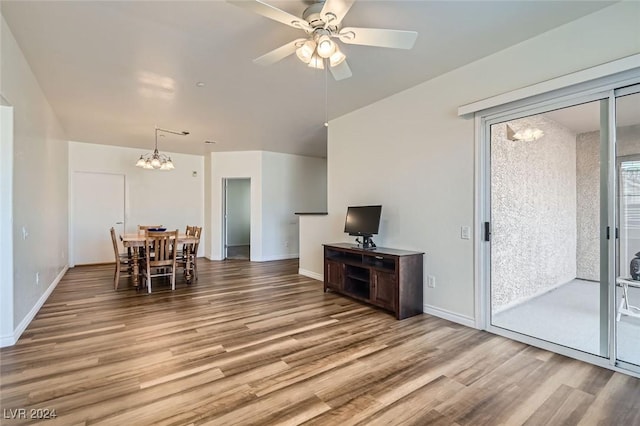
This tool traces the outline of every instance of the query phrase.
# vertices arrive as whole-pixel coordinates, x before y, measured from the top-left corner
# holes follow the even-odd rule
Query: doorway
[[[604,99],[500,122],[490,125],[491,172],[490,177],[490,211],[492,234],[489,242],[491,265],[491,325],[597,356],[608,356],[607,270],[601,267],[601,205],[607,205],[607,191],[601,191],[600,178],[604,175],[606,184],[606,161],[602,161],[602,152],[607,146],[607,139],[602,137],[601,109],[608,107]]]
[[[223,183],[224,187],[224,224],[223,228],[224,237],[223,241],[224,247],[224,259],[250,259],[251,215],[251,205],[250,201],[251,187],[251,178],[226,178]]]
[[[121,235],[125,229],[125,175],[119,174],[84,172],[74,172],[72,193],[73,205],[73,241],[72,257],[74,265],[109,263],[114,262],[113,246],[110,239],[109,228],[114,227],[117,235]]]

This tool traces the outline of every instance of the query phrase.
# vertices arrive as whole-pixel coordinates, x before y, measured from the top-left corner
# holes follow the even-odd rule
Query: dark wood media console
[[[402,319],[423,313],[423,257],[424,253],[379,247],[372,250],[360,248],[356,245],[345,243],[324,244],[324,291],[330,290],[376,306],[391,311],[398,319]]]

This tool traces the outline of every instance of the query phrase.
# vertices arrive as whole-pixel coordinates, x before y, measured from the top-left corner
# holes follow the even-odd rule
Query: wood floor
[[[522,425],[640,425],[640,380],[427,315],[396,321],[391,315],[329,293],[324,294],[320,282],[297,275],[297,261],[250,263],[246,261],[199,262],[199,280],[189,287],[181,280],[173,293],[167,284],[154,284],[154,294],[138,293],[124,281],[117,292],[112,289],[112,266],[78,267],[70,270],[15,346],[0,350],[2,425],[35,422],[30,416],[46,414],[29,409],[55,410],[56,418],[40,421],[47,425],[109,424],[116,425],[256,424],[363,425]],[[27,419],[10,419],[24,407]]]

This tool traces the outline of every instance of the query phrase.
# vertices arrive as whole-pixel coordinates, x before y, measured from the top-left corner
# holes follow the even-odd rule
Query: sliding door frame
[[[608,226],[613,230],[617,226],[616,185],[615,98],[620,88],[640,83],[640,72],[633,70],[598,79],[593,81],[499,106],[475,113],[476,148],[475,223],[475,257],[476,321],[477,327],[508,338],[597,365],[639,377],[640,373],[617,361],[615,335],[616,248],[617,242],[614,237],[606,241],[607,254],[605,260],[607,268],[607,280],[606,289],[601,282],[601,308],[608,311],[601,324],[601,331],[608,332],[608,339],[604,343],[609,352],[607,357],[598,356],[491,325],[491,290],[490,245],[485,241],[484,222],[491,223],[490,176],[490,125],[598,100],[608,100],[606,113],[607,123],[606,129],[608,137],[605,185],[600,188],[607,191],[608,202],[602,206],[601,214],[606,214],[606,218],[601,219],[601,231]]]
[[[622,368],[625,373],[630,373],[640,378],[640,366],[635,364],[618,359],[617,352],[617,323],[616,319],[618,306],[617,303],[616,285],[614,280],[610,290],[610,312],[612,312],[611,319],[611,332],[612,338],[610,343],[612,348],[610,353],[612,365]],[[610,130],[616,136],[617,124],[615,117],[615,110],[618,98],[630,95],[640,95],[640,80],[634,85],[630,85],[612,90],[613,105],[613,119],[610,115]],[[614,157],[614,173],[617,179],[618,171],[618,162],[626,157],[624,157]],[[614,217],[616,229],[620,228],[620,217],[617,211]],[[614,257],[614,272],[617,276],[618,259]],[[616,198],[613,203],[617,210],[619,194],[616,192]],[[638,157],[640,154],[634,154],[627,157]],[[616,191],[620,190],[619,189],[616,181]]]

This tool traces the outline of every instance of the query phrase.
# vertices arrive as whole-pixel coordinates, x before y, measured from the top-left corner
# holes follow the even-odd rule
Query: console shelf
[[[353,244],[341,243],[324,244],[324,291],[330,290],[382,308],[392,312],[398,320],[419,314],[423,312],[423,258],[424,253],[379,247],[373,250],[363,249]]]

